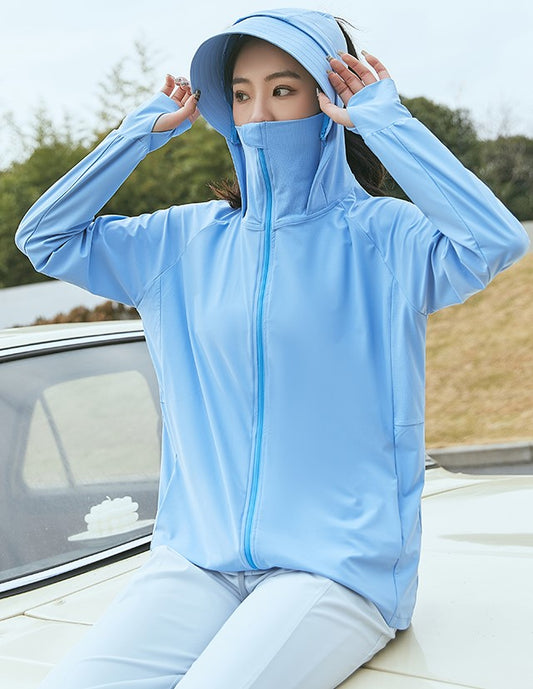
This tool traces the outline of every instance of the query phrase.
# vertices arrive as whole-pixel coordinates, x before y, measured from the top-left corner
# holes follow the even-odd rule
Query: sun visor
[[[198,107],[207,122],[228,139],[234,130],[230,96],[224,81],[224,67],[226,54],[232,38],[237,35],[248,35],[263,39],[277,46],[291,55],[309,72],[332,101],[342,104],[328,80],[328,69],[327,55],[335,56],[337,52],[346,50],[346,42],[333,16],[324,13],[297,9],[291,10],[271,10],[248,15],[238,20],[232,27],[202,43],[194,55],[191,66],[191,82],[192,90],[201,89],[201,96]]]

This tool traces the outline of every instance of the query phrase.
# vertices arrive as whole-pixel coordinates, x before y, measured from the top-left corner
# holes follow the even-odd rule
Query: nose
[[[260,96],[254,97],[252,110],[249,122],[259,122],[270,121],[274,120],[274,116],[269,107],[267,99]]]

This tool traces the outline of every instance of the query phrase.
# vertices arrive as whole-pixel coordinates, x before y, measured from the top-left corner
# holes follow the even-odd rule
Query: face
[[[296,60],[283,50],[265,41],[258,39],[252,39],[244,45],[237,57],[234,68],[232,85],[233,95],[233,113],[235,124],[240,125],[252,122],[292,120],[308,117],[320,112],[316,91],[316,82],[311,76]]]

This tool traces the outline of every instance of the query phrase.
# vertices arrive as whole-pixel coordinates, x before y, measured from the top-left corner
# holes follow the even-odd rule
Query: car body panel
[[[533,580],[533,476],[485,476],[477,478],[470,475],[451,474],[443,469],[433,469],[428,472],[423,501],[423,537],[419,593],[412,625],[408,630],[398,633],[397,639],[369,662],[368,667],[388,673],[396,673],[487,689],[500,689],[506,686],[527,689],[533,687],[533,632],[530,621],[533,616],[533,596],[530,591]],[[345,687],[359,688],[357,674]]]
[[[530,466],[522,475],[482,475],[453,473],[440,467],[427,469],[422,504],[423,541],[418,599],[411,627],[403,632],[364,667],[341,685],[343,689],[503,689],[531,689],[533,685],[533,633],[530,623],[533,613],[533,478]],[[103,551],[101,561],[49,580],[6,594],[0,600],[0,686],[34,689],[47,672],[89,629],[149,554],[136,549],[130,552]],[[143,335],[138,322],[52,328],[24,329],[15,333],[0,333],[0,360],[60,346],[79,347],[99,341],[103,334],[118,342]]]
[[[0,600],[0,686],[15,686],[19,689],[33,689],[74,644],[81,640],[91,624],[99,618],[114,597],[133,573],[149,556],[146,552],[28,591],[23,592]]]
[[[418,601],[412,626],[402,633],[360,671],[342,685],[343,689],[361,689],[378,686],[382,689],[430,689],[451,686],[499,689],[504,686],[529,689],[533,675],[533,659],[527,650],[533,645],[533,634],[529,622],[533,613],[533,596],[517,600],[517,592],[529,592],[533,578],[533,554],[528,516],[533,509],[533,478],[529,476],[509,477],[483,477],[476,481],[472,476],[450,475],[444,469],[432,469],[428,474],[426,496],[423,501],[424,540]],[[26,659],[30,678],[43,675],[102,613],[116,593],[121,590],[132,573],[147,557],[145,553],[17,596],[19,603],[10,601],[15,616],[0,623],[0,680],[7,679],[14,666],[20,674]],[[480,537],[483,525],[488,526],[487,536]],[[25,614],[17,614],[25,600]]]
[[[2,356],[10,350],[29,347],[33,350],[41,344],[63,344],[70,340],[86,341],[92,337],[111,336],[127,333],[143,334],[142,323],[138,320],[124,320],[122,321],[113,321],[86,323],[70,323],[20,327],[0,330],[0,352]]]
[[[88,628],[87,626],[67,624],[33,619],[25,615],[0,622],[0,686],[6,687],[34,689],[54,665],[58,663],[68,649],[82,639]]]
[[[74,624],[92,625],[100,618],[105,610],[123,588],[132,574],[128,572],[99,583],[97,589],[98,596],[96,601],[93,588],[84,589],[32,609],[26,613],[38,619],[60,622],[66,622]]]
[[[147,552],[131,556],[115,562],[106,562],[104,566],[96,567],[69,577],[16,593],[10,595],[0,599],[0,621],[18,615],[23,615],[28,611],[86,589],[95,589],[99,583],[135,570],[148,556]]]
[[[350,678],[340,685],[338,689],[350,689],[355,686],[358,689],[479,689],[479,686],[474,687],[467,685],[437,681],[410,675],[392,674],[371,669],[367,667],[363,667]]]

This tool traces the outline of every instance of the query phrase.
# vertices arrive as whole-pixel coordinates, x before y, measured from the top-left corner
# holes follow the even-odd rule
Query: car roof
[[[23,353],[29,350],[47,349],[52,345],[77,345],[95,340],[121,338],[128,336],[138,337],[143,335],[143,329],[141,320],[127,320],[75,323],[68,323],[41,325],[12,328],[0,330],[0,357]]]

